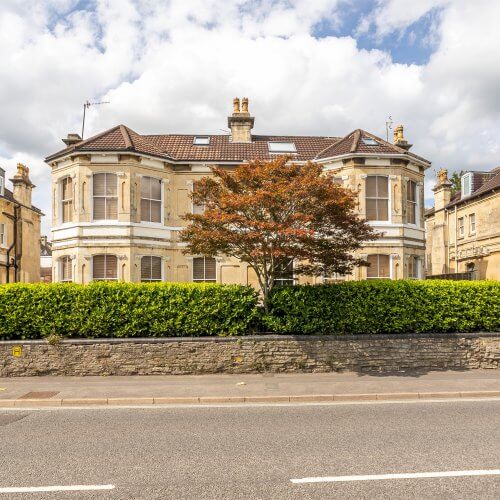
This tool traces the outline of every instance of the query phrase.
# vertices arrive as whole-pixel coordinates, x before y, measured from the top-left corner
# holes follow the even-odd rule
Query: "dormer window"
[[[193,145],[202,146],[211,144],[210,143],[210,137],[208,136],[195,136],[193,141]]]
[[[268,142],[268,146],[270,154],[271,153],[296,153],[297,151],[294,143],[292,142]]]
[[[461,177],[461,198],[464,198],[472,195],[472,178],[473,174],[472,172],[468,172]]]
[[[376,146],[380,145],[375,139],[368,137],[363,137],[362,140],[363,144],[367,146]]]

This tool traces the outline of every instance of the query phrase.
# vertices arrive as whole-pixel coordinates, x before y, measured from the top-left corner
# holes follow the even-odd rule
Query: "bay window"
[[[390,279],[390,255],[373,254],[367,256],[367,260],[370,266],[367,269],[367,279]]]
[[[162,223],[162,180],[150,177],[141,177],[141,221],[145,222]]]
[[[389,188],[388,186],[389,180],[387,176],[375,175],[369,175],[366,179],[366,219],[369,221],[389,221]]]
[[[92,260],[92,272],[93,280],[100,281],[116,281],[118,278],[118,261],[117,256],[113,255],[108,255],[95,255]]]
[[[157,282],[162,281],[162,258],[157,256],[145,256],[141,258],[141,282]]]
[[[93,220],[117,220],[118,216],[117,209],[118,204],[117,189],[117,175],[113,173],[97,173],[93,175]]]

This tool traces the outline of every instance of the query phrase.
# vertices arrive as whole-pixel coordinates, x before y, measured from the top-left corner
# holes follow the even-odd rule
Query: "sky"
[[[70,132],[80,132],[84,101],[110,101],[88,109],[85,137],[123,123],[140,133],[224,133],[235,96],[249,96],[251,113],[256,117],[254,132],[263,134],[344,136],[358,127],[385,138],[387,117],[405,126],[405,136],[414,146],[411,150],[433,162],[426,174],[426,205],[432,205],[432,190],[437,170],[488,170],[500,164],[500,35],[500,0],[0,0],[0,164],[11,177],[18,161],[29,165],[35,185],[33,203],[44,211],[43,233],[50,232],[50,169],[42,159],[65,146],[60,140]]]

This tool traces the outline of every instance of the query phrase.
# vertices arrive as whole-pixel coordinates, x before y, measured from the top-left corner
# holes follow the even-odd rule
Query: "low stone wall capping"
[[[500,369],[500,332],[481,332],[477,333],[326,336],[266,335],[238,337],[154,338],[95,339],[65,339],[52,346],[43,340],[0,341],[0,377],[51,375],[77,376],[110,375],[249,373],[269,372],[282,373],[344,371],[389,373],[440,370],[464,370],[482,368]]]

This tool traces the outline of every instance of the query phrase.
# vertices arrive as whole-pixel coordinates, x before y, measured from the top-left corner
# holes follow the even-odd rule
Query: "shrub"
[[[231,285],[203,284],[141,284],[96,282],[86,286],[74,284],[15,284],[0,286],[0,339],[30,339],[56,336],[69,337],[160,337],[219,335],[243,335],[252,331],[258,316],[257,295],[250,287]]]
[[[500,331],[500,283],[489,281],[380,281],[349,282],[326,285],[284,287],[275,290],[270,299],[269,314],[264,318],[265,326],[278,333],[325,334],[398,333]]]

